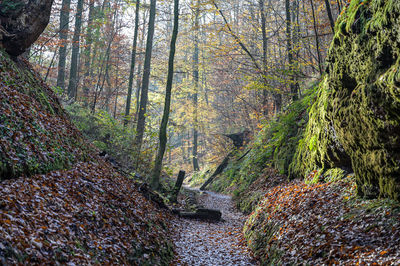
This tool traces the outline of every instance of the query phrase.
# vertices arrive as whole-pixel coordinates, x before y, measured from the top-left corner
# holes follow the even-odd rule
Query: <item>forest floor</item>
[[[258,265],[252,258],[250,252],[246,247],[242,232],[243,225],[246,217],[237,211],[230,196],[209,192],[205,192],[198,197],[198,203],[206,208],[217,209],[222,212],[222,221],[218,222],[211,222],[196,220],[190,220],[182,218],[178,218],[173,222],[176,229],[175,242],[177,255],[173,265]]]

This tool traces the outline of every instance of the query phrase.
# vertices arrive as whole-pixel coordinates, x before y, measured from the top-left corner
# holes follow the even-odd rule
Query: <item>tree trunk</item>
[[[144,56],[140,55],[138,56],[139,62],[137,72],[136,91],[136,110],[134,118],[134,123],[136,123],[138,118],[139,109],[140,103],[141,87],[142,83],[141,74],[143,71],[143,57]],[[140,43],[140,47],[144,47],[144,43],[146,31],[146,27],[145,26],[147,18],[147,14],[148,13],[144,12],[143,19],[143,24],[141,38]]]
[[[138,152],[140,152],[142,143],[143,141],[145,126],[147,102],[148,100],[148,92],[150,80],[151,64],[152,50],[154,33],[156,10],[156,0],[151,0],[150,7],[150,13],[148,29],[145,57],[143,76],[142,82],[141,97],[138,117],[138,121],[136,130],[135,145]]]
[[[85,71],[84,78],[83,93],[84,103],[87,107],[89,100],[88,101],[89,96],[89,92],[90,72],[91,52],[93,40],[92,32],[93,28],[92,27],[94,16],[94,5],[95,1],[94,0],[90,0],[89,7],[89,11],[86,38],[86,45],[84,53],[85,57]]]
[[[340,14],[341,12],[341,5],[340,0],[335,1],[337,2],[338,10]]]
[[[118,56],[117,59],[116,69],[115,78],[115,83],[114,88],[115,96],[114,107],[113,114],[113,118],[116,119],[117,113],[118,100],[119,94],[119,83],[118,85],[119,78],[120,60],[120,56]]]
[[[265,3],[264,0],[259,0],[259,4],[261,20],[262,38],[263,42],[262,61],[263,59],[262,72],[262,79],[265,84],[265,80],[267,65],[267,58],[268,44],[266,28],[266,24],[265,7],[264,8]],[[268,115],[268,110],[267,106],[268,100],[268,92],[264,87],[263,89],[263,112],[265,117],[269,116]]]
[[[223,172],[223,171],[227,166],[229,161],[233,154],[233,152],[230,152],[224,159],[219,166],[218,166],[214,172],[206,181],[200,188],[201,191],[205,190],[208,185],[212,183],[217,176]]]
[[[52,67],[57,54],[57,51],[55,50],[52,57],[50,64],[47,70],[46,75],[44,79],[44,82],[47,82],[48,77],[50,73],[50,71]]]
[[[1,23],[0,28],[0,43],[7,53],[13,56],[18,56],[22,54],[35,42],[46,27],[49,22],[52,5],[54,0],[31,1],[27,0],[4,0],[0,2],[0,19]]]
[[[313,19],[313,23],[315,35],[316,45],[317,54],[318,64],[320,74],[321,76],[323,72],[322,67],[322,61],[320,52],[319,41],[318,31],[317,26],[315,12],[313,0],[310,0],[312,11]]]
[[[298,99],[298,95],[297,88],[294,83],[293,76],[294,76],[293,65],[293,58],[292,37],[292,33],[291,26],[292,28],[291,19],[291,15],[290,0],[285,0],[286,20],[286,28],[287,48],[288,61],[289,77],[290,89],[292,100],[294,101]]]
[[[114,39],[114,35],[113,33],[110,37],[105,55],[105,58],[103,58],[98,76],[98,80],[97,84],[95,88],[95,93],[93,103],[91,109],[92,113],[95,113],[97,102],[97,100],[103,89],[106,76],[104,73],[103,80],[101,80],[101,76],[103,72],[103,69],[106,69],[105,73],[106,72],[107,72],[109,60],[111,49],[112,40]]]
[[[331,8],[329,0],[325,0],[325,2],[327,13],[330,23],[331,29],[332,27],[332,31],[334,34],[334,21],[333,16],[331,10]]]
[[[294,2],[293,9],[293,17],[292,21],[293,21],[292,25],[294,25],[293,30],[294,30],[293,35],[293,42],[295,47],[300,47],[300,40],[301,36],[300,29],[300,11],[299,2],[298,0]],[[295,90],[299,96],[297,97],[301,97],[301,91],[299,83],[299,69],[297,66],[295,70],[294,68],[294,82]],[[300,59],[300,51],[298,48],[297,51],[293,54],[295,58],[295,59],[298,63]]]
[[[164,110],[159,133],[159,147],[154,166],[152,180],[151,185],[153,189],[158,189],[160,182],[159,182],[162,165],[163,157],[165,152],[167,141],[167,128],[170,110],[172,89],[173,78],[174,72],[174,62],[176,47],[176,42],[178,34],[179,20],[179,0],[174,0],[174,23],[172,36],[171,40],[168,67],[168,74],[167,79],[165,99]]]
[[[197,212],[184,212],[178,211],[178,215],[183,218],[193,219],[197,219],[211,221],[220,221],[221,219],[222,214],[221,211],[217,210],[201,208],[199,208],[195,211]]]
[[[198,154],[198,101],[199,79],[199,11],[200,13],[199,6],[199,2],[198,0],[196,9],[194,31],[195,29],[194,43],[193,66],[193,73],[194,89],[195,91],[193,95],[194,115],[193,113],[194,118],[193,125],[193,140],[192,159],[193,167],[194,171],[199,171]]]
[[[77,91],[78,62],[79,56],[80,42],[81,28],[82,20],[83,4],[83,0],[78,0],[77,6],[77,10],[75,20],[75,28],[73,38],[71,64],[70,69],[70,73],[68,91],[68,95],[70,99],[75,99],[76,101]]]
[[[108,42],[107,48],[105,53],[105,57],[100,61],[102,61],[99,74],[98,75],[98,81],[95,89],[95,93],[93,102],[91,110],[93,114],[95,112],[98,98],[102,92],[103,90],[105,81],[108,74],[110,61],[110,57],[112,45],[112,43],[116,34],[116,29],[115,31],[116,25],[117,14],[118,9],[115,9],[113,16],[114,16],[112,21],[111,30]],[[104,68],[105,69],[105,73],[103,76],[103,78],[101,82],[101,76],[103,72]],[[103,6],[104,8],[104,4],[103,2]]]
[[[62,8],[60,14],[60,29],[59,36],[61,45],[59,49],[59,60],[58,67],[57,86],[61,88],[62,89],[64,89],[65,85],[65,71],[66,65],[67,47],[67,43],[69,28],[69,17],[71,0],[63,0],[62,4]]]
[[[125,113],[124,124],[126,126],[129,120],[128,117],[130,113],[131,103],[133,84],[134,72],[135,68],[135,64],[137,47],[137,43],[139,23],[140,0],[137,0],[136,3],[135,21],[134,36],[132,49],[131,60],[130,73],[129,77],[128,92],[127,96]]]

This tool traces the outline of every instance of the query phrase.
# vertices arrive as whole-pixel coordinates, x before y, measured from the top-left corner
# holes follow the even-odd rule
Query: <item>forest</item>
[[[393,0],[5,0],[0,0],[0,265],[400,265],[400,26],[400,1]]]

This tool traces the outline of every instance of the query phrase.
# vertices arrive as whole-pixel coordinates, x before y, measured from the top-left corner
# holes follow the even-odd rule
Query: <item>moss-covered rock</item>
[[[329,100],[331,96],[329,90],[326,89],[327,83],[327,75],[319,85],[317,100],[313,105],[309,112],[309,120],[306,127],[303,139],[300,140],[297,149],[296,153],[290,166],[289,172],[291,178],[298,177],[305,177],[311,172],[318,169],[322,172],[326,169],[339,167],[344,168],[351,168],[351,161],[349,157],[345,152],[343,147],[339,141],[332,122],[329,117]]]
[[[327,74],[320,86],[318,98],[310,113],[310,120],[306,130],[305,136],[298,148],[295,162],[292,165],[292,172],[296,175],[304,175],[315,166],[325,169],[333,167],[348,167],[347,158],[351,157],[351,165],[356,175],[356,179],[359,195],[367,197],[387,197],[399,199],[400,193],[400,50],[400,2],[393,0],[373,0],[369,1],[353,0],[345,12],[339,17],[335,29],[336,33],[330,49],[327,61]]]

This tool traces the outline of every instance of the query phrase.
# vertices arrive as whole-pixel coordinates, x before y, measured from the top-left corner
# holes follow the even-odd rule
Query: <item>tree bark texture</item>
[[[174,189],[171,196],[172,196],[172,202],[177,202],[177,198],[179,194],[179,192],[182,186],[183,182],[185,178],[185,171],[179,171],[179,172]],[[175,0],[177,1],[179,0]]]
[[[334,24],[335,24],[332,13],[331,9],[330,2],[329,0],[325,0],[325,4],[327,12],[328,17],[330,22],[330,25],[332,29],[333,34],[334,32]]]
[[[262,79],[265,84],[265,80],[267,65],[267,60],[268,42],[267,38],[266,25],[265,6],[265,1],[263,0],[259,0],[259,6],[261,19],[262,39],[263,40],[262,45],[263,45],[262,58],[263,65],[262,66],[262,75],[263,75]],[[263,92],[263,112],[265,117],[269,116],[268,115],[268,110],[267,106],[268,100],[268,92],[264,87]]]
[[[319,40],[317,24],[316,19],[314,4],[313,0],[310,0],[312,10],[313,18],[313,24],[315,35],[316,47],[317,53],[318,65],[320,74],[321,76],[323,72],[322,67],[322,60],[320,51],[320,47]]]
[[[286,29],[287,47],[288,63],[288,67],[290,75],[288,76],[293,77],[294,77],[293,64],[293,57],[292,36],[292,32],[291,13],[290,0],[285,0],[286,20]],[[290,90],[293,102],[294,101],[298,99],[298,94],[297,87],[295,86],[293,78],[290,78],[289,83],[290,81]]]
[[[85,71],[83,85],[83,98],[85,106],[87,106],[89,101],[89,89],[90,83],[89,85],[90,78],[91,54],[92,50],[93,36],[92,32],[93,28],[94,12],[95,7],[94,6],[94,0],[90,0],[89,7],[89,11],[87,28],[86,37],[86,43],[84,52],[85,60]]]

